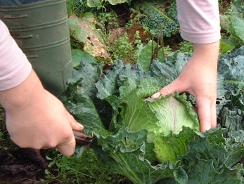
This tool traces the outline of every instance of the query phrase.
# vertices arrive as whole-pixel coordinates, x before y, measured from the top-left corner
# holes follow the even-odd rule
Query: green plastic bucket
[[[66,0],[47,0],[34,3],[15,6],[0,6],[0,18],[8,27],[12,36],[26,55],[43,84],[45,88],[55,95],[57,95],[65,89],[67,80],[72,76],[72,61],[69,30],[66,4]]]

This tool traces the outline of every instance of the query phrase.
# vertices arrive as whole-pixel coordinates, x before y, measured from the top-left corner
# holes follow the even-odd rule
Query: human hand
[[[171,83],[160,90],[159,92],[152,95],[152,98],[157,98],[161,95],[166,96],[172,94],[176,92],[188,92],[195,96],[197,105],[197,110],[200,121],[201,132],[203,132],[212,128],[216,127],[217,122],[216,115],[216,106],[217,84],[217,64],[219,52],[219,42],[215,42],[210,44],[194,44],[194,51],[192,56],[188,62],[184,67],[181,73],[178,78]]]
[[[63,154],[70,157],[74,152],[75,148],[75,140],[72,129],[79,131],[83,130],[83,126],[77,123],[75,119],[69,113],[58,99],[43,88],[34,72],[33,71],[23,83],[12,89],[0,93],[0,99],[6,112],[6,125],[12,139],[18,146],[26,148],[29,147],[36,149],[40,149],[55,148]]]

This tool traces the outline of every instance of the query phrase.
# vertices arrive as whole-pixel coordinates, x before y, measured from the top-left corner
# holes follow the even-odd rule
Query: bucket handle
[[[17,14],[15,15],[4,15],[4,18],[7,19],[12,19],[25,18],[29,16],[26,14]]]

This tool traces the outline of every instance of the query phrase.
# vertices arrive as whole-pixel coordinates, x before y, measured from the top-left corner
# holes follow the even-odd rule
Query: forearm
[[[9,113],[18,113],[21,109],[22,113],[24,107],[26,111],[28,110],[34,106],[41,105],[36,103],[42,103],[42,97],[46,92],[36,74],[35,74],[33,70],[29,75],[26,80],[25,80],[20,84],[12,88],[2,91],[0,91],[0,102],[5,109]]]

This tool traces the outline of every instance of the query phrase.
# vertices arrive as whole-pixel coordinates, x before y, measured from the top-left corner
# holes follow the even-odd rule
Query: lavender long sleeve
[[[4,23],[0,20],[0,91],[6,90],[14,87],[18,85],[24,81],[28,76],[30,73],[32,68],[31,65],[27,59],[25,55],[17,45],[13,38],[11,36],[7,28]]]
[[[220,40],[220,26],[218,4],[218,0],[177,0],[177,4],[178,18],[181,28],[181,34],[182,38],[188,41],[201,44],[210,43]],[[0,91],[3,90],[9,89],[18,85],[24,81],[30,73],[31,69],[31,65],[24,54],[19,48],[13,39],[10,35],[8,29],[1,20],[0,23]]]
[[[201,44],[210,43],[220,40],[220,26],[219,13],[218,0],[177,0],[177,4],[178,18],[180,24],[181,30],[181,34],[182,38],[188,41]]]

